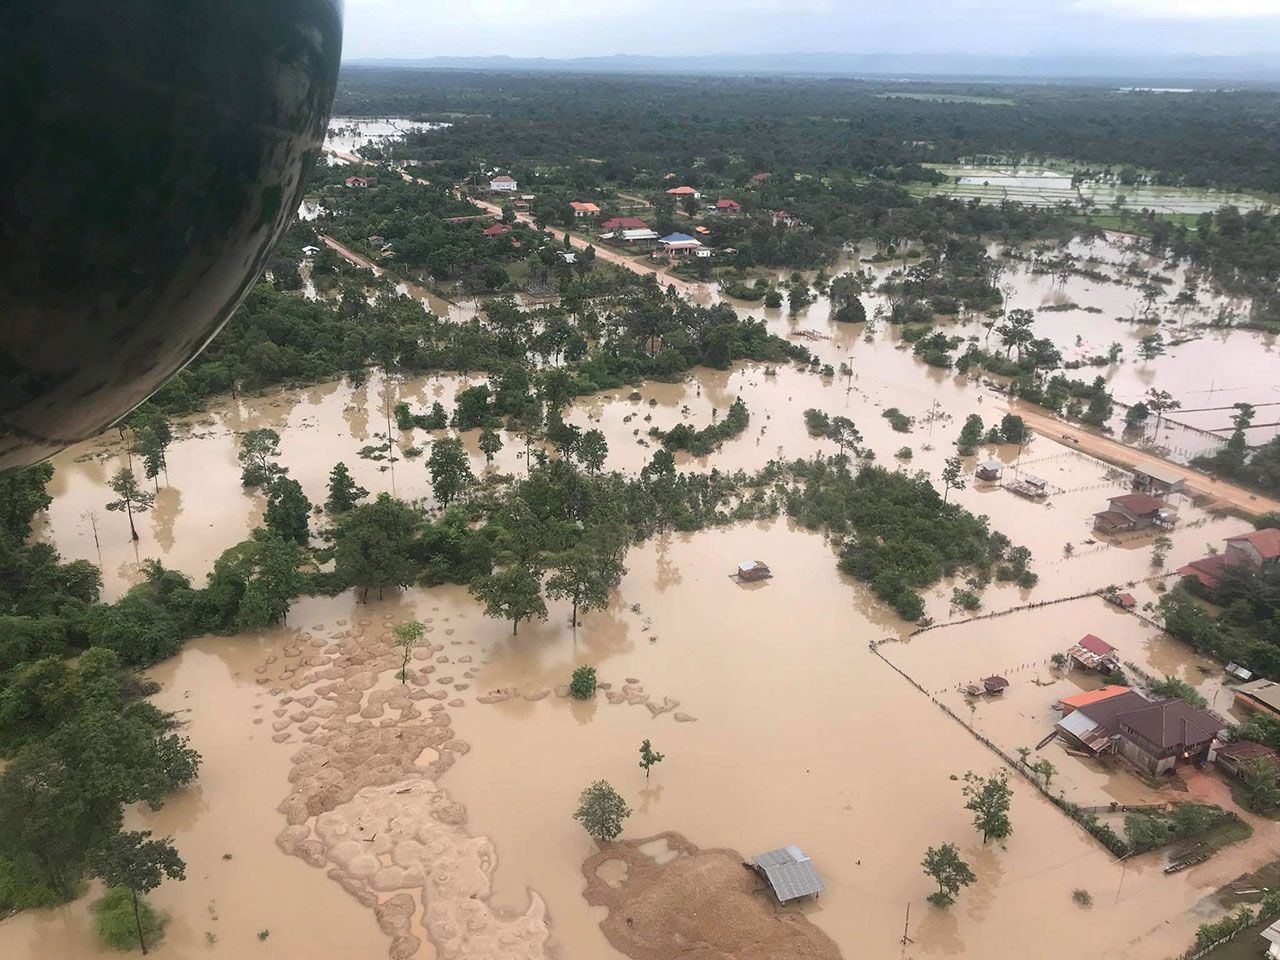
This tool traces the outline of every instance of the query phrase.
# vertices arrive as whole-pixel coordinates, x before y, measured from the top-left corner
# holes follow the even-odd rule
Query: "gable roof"
[[[1059,703],[1065,711],[1074,710],[1129,692],[1129,688],[1117,685],[1108,685],[1098,689],[1084,692],[1073,696],[1062,698]]]
[[[606,220],[600,224],[600,228],[604,231],[611,231],[619,229],[635,229],[646,230],[650,228],[646,222],[639,218],[628,216],[618,216]]]
[[[505,234],[511,232],[512,228],[510,225],[503,222],[498,222],[486,228],[482,232],[484,236],[495,236]]]
[[[682,233],[672,233],[662,238],[660,242],[673,244],[680,243],[691,243],[700,244],[700,242],[690,235]]]
[[[1185,474],[1173,467],[1163,464],[1155,463],[1148,466],[1133,467],[1135,475],[1148,477],[1171,486],[1179,482],[1185,481]]]
[[[600,212],[600,207],[594,203],[588,202],[570,201],[571,208],[579,212]]]
[[[1143,494],[1129,494],[1111,498],[1108,502],[1114,507],[1121,507],[1139,516],[1157,512],[1165,508],[1164,502],[1153,497]]]
[[[1227,543],[1242,541],[1247,541],[1255,548],[1264,559],[1274,559],[1280,556],[1280,530],[1272,528],[1265,528],[1247,534],[1225,538]]]
[[[499,175],[491,178],[490,183],[515,183],[516,181],[510,175]]]
[[[1177,573],[1183,577],[1192,576],[1198,579],[1204,586],[1212,588],[1217,586],[1222,572],[1228,563],[1223,555],[1212,555],[1191,562],[1178,569]]]
[[[1075,712],[1087,717],[1097,725],[1102,727],[1112,734],[1118,730],[1117,716],[1150,705],[1150,701],[1135,691],[1127,690],[1126,692],[1079,707]]]
[[[1116,651],[1116,648],[1095,635],[1091,634],[1087,634],[1076,644],[1084,649],[1101,657],[1105,657]]]
[[[1241,761],[1262,759],[1274,762],[1280,762],[1280,757],[1275,750],[1252,741],[1237,741],[1219,747],[1216,752],[1218,756]]]
[[[717,199],[716,205],[717,209],[740,209],[741,204],[734,200],[726,198]]]
[[[823,890],[824,886],[810,858],[794,844],[758,855],[753,859],[754,866],[765,875],[779,901],[783,902],[819,893]]]
[[[1162,749],[1178,747],[1211,739],[1228,725],[1208,711],[1195,708],[1181,700],[1172,699],[1158,702],[1120,714],[1115,719],[1122,727],[1131,730]]]
[[[1258,702],[1275,710],[1280,710],[1280,684],[1268,679],[1263,678],[1238,685],[1232,689],[1236,695],[1244,695]]]
[[[666,191],[667,194],[676,195],[691,195],[698,192],[693,187],[685,185],[671,188]]]

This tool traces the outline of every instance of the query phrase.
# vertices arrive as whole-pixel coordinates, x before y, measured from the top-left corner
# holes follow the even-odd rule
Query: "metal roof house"
[[[1004,465],[1001,461],[994,459],[990,459],[982,461],[978,464],[975,473],[977,479],[985,481],[995,481],[1000,479]]]
[[[1266,678],[1260,678],[1239,685],[1233,688],[1234,698],[1234,705],[1250,712],[1266,713],[1280,718],[1280,684]]]
[[[765,562],[757,560],[749,560],[738,564],[733,575],[742,581],[749,582],[767,579],[773,576],[771,570]]]
[[[1093,634],[1087,634],[1069,650],[1069,657],[1086,669],[1108,672],[1115,669],[1119,661],[1118,653],[1115,647]]]
[[[1148,466],[1135,467],[1132,485],[1134,491],[1157,497],[1163,497],[1178,493],[1185,493],[1186,483],[1185,475],[1174,468],[1160,464],[1156,464]]]
[[[808,896],[816,896],[825,888],[810,858],[794,844],[755,856],[750,866],[769,883],[779,902],[785,903]]]

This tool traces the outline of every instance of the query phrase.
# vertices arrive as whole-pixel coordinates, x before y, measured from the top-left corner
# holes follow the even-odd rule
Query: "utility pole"
[[[906,948],[908,944],[913,944],[914,942],[908,935],[910,912],[910,902],[907,902],[903,933],[900,942],[902,947],[901,956],[905,957],[906,953]]]

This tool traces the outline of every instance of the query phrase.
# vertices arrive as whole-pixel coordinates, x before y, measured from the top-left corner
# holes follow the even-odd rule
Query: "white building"
[[[500,175],[491,179],[489,183],[490,190],[497,191],[515,192],[518,188],[518,184],[516,180],[507,175]]]

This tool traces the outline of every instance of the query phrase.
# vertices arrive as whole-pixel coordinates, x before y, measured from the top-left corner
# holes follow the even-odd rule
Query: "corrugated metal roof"
[[[793,844],[785,847],[758,855],[753,859],[754,865],[763,872],[779,901],[783,902],[820,893],[825,888],[809,857]]]

